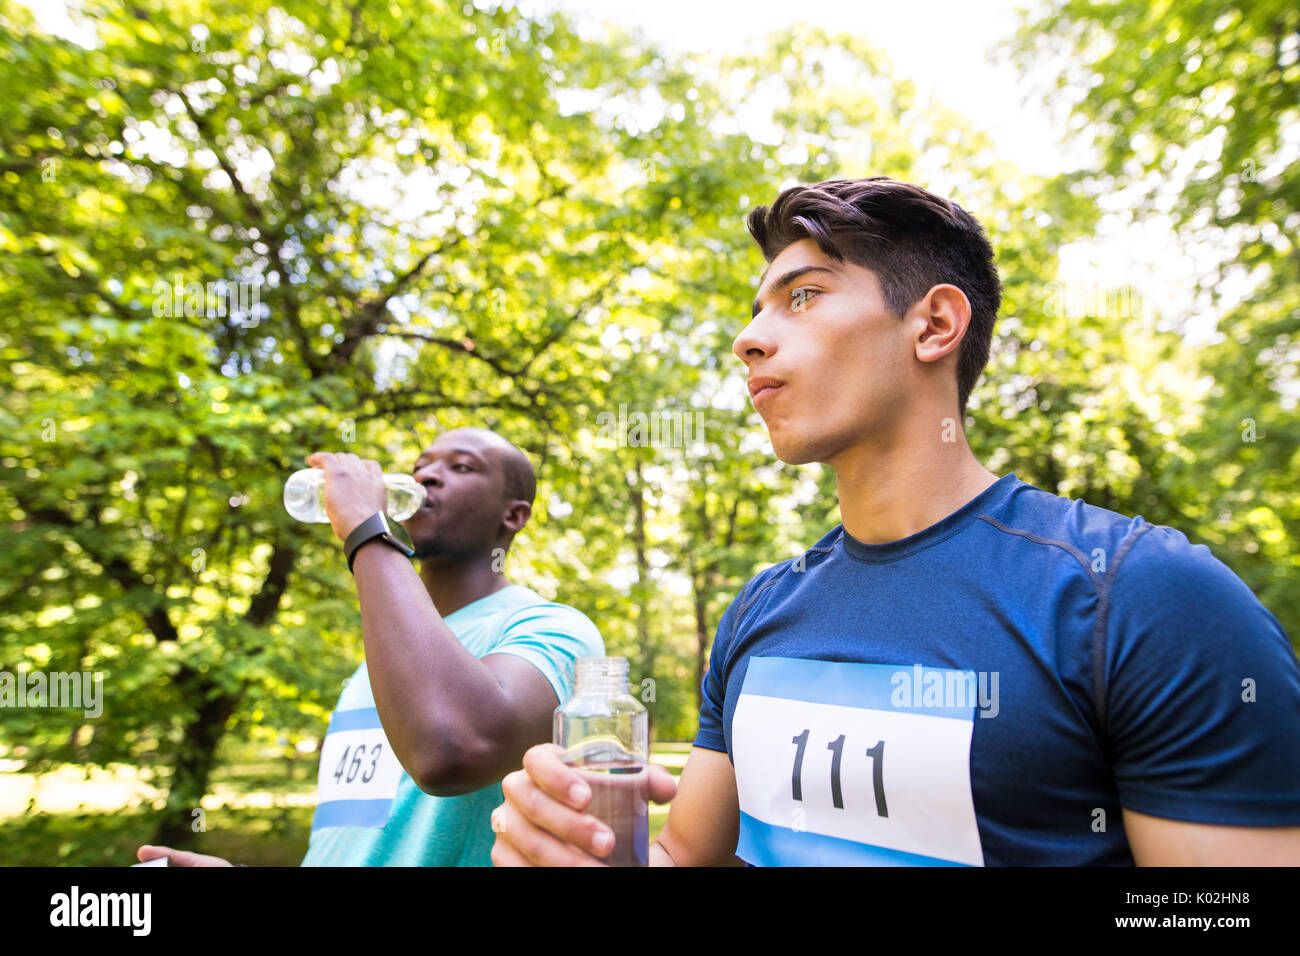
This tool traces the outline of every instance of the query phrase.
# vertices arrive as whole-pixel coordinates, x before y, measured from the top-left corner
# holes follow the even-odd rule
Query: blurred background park
[[[971,446],[990,470],[1181,530],[1238,572],[1293,637],[1300,636],[1300,418],[1300,9],[1287,0],[1241,3],[1050,0],[1022,12],[1007,2],[535,4],[430,0],[152,0],[64,5],[0,1],[0,511],[0,671],[102,673],[102,709],[0,706],[0,864],[127,864],[141,842],[168,842],[248,863],[297,864],[307,845],[321,736],[342,684],[363,656],[356,590],[328,528],[294,523],[280,503],[284,479],[314,450],[348,450],[404,472],[438,431],[465,423],[496,428],[532,454],[541,478],[535,516],[511,553],[508,576],[590,615],[648,703],[659,759],[679,769],[695,731],[700,681],[719,616],[752,573],[807,548],[838,522],[829,473],[776,461],[729,347],[746,320],[763,261],[743,228],[743,214],[794,183],[880,174],[915,182],[961,203],[989,229],[1006,289],[991,362],[965,419]]]

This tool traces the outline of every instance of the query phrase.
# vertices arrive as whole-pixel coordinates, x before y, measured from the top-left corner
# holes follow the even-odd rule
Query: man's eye
[[[805,309],[809,300],[816,295],[820,294],[820,290],[805,287],[801,287],[791,291],[791,298],[792,302],[791,309],[795,312],[800,312]]]
[[[464,469],[467,471],[473,471],[472,467],[466,464],[462,463],[458,463],[453,466],[453,470],[458,469]]]

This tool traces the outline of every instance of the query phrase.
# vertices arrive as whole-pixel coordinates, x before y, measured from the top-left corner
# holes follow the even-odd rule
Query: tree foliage
[[[1056,87],[1071,105],[1071,123],[1080,153],[1098,161],[1064,178],[1063,186],[1077,196],[1097,199],[1121,191],[1133,199],[1134,217],[1170,216],[1188,255],[1211,254],[1198,283],[1197,308],[1218,315],[1218,339],[1188,355],[1187,371],[1208,387],[1180,390],[1185,399],[1161,413],[1159,422],[1182,450],[1142,462],[1141,480],[1162,503],[1168,521],[1211,547],[1243,577],[1296,640],[1300,635],[1300,598],[1294,583],[1300,567],[1300,424],[1295,413],[1300,390],[1300,179],[1294,174],[1300,155],[1300,9],[1282,0],[1222,4],[1069,1],[1056,2],[1024,24],[1016,44],[1025,69],[1048,61],[1060,67]],[[1170,315],[1171,325],[1182,327],[1191,316]]]
[[[44,33],[23,6],[0,4],[0,341],[5,395],[0,480],[3,667],[104,673],[105,713],[91,722],[72,709],[0,712],[7,747],[35,770],[62,761],[151,765],[171,787],[157,840],[183,845],[224,737],[314,740],[362,649],[352,580],[325,529],[294,524],[279,504],[283,481],[312,450],[350,450],[405,471],[435,430],[467,423],[496,428],[530,452],[540,468],[538,507],[511,555],[510,577],[589,613],[614,653],[626,655],[660,737],[691,738],[709,643],[723,609],[756,569],[806,549],[837,522],[831,476],[774,460],[730,345],[744,324],[763,262],[743,229],[743,214],[794,182],[883,174],[918,182],[958,200],[990,228],[1007,292],[994,361],[972,400],[967,431],[980,457],[1043,487],[1170,523],[1221,547],[1267,600],[1295,577],[1294,430],[1261,370],[1286,367],[1286,317],[1258,296],[1235,313],[1255,347],[1190,355],[1175,334],[1127,317],[1066,315],[1052,305],[1059,249],[1093,229],[1098,213],[1082,180],[1030,178],[998,156],[987,136],[893,76],[888,60],[862,39],[796,27],[735,58],[670,56],[629,35],[581,33],[560,15],[535,18],[484,3],[155,2],[86,6],[86,43]],[[1253,267],[1282,255],[1261,217],[1294,188],[1264,174],[1258,195],[1215,229],[1256,223],[1263,246],[1247,243],[1242,261]],[[1234,445],[1220,427],[1253,409],[1262,441]],[[1275,269],[1268,290],[1294,304],[1295,286]],[[1197,404],[1201,368],[1225,391]],[[1294,628],[1298,607],[1271,605]],[[1103,175],[1124,174],[1122,150]],[[1133,134],[1148,114],[1122,115]]]

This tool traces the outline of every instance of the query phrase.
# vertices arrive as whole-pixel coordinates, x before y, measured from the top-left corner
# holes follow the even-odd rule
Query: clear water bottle
[[[648,842],[649,821],[648,716],[645,707],[628,692],[628,661],[624,658],[579,658],[576,663],[576,684],[573,696],[554,712],[554,743],[564,749],[564,761],[578,769],[591,789],[592,799],[585,811],[608,825],[615,837],[614,847],[605,859],[615,866],[648,866]]]
[[[307,468],[293,473],[286,482],[284,490],[284,505],[289,514],[297,520],[312,523],[328,523],[323,497],[324,485],[324,471],[316,468]],[[387,490],[387,514],[395,520],[401,521],[411,517],[426,500],[426,488],[410,475],[398,473],[384,473],[382,477]]]

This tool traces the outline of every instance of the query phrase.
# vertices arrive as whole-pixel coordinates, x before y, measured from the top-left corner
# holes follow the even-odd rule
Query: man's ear
[[[515,534],[526,525],[531,515],[531,504],[523,500],[513,500],[508,503],[502,522],[503,528],[511,534]]]
[[[909,312],[915,317],[918,333],[915,342],[915,353],[918,360],[927,363],[937,361],[955,350],[963,337],[969,324],[971,313],[970,303],[964,292],[955,286],[947,284],[933,286],[924,298],[915,304]]]

